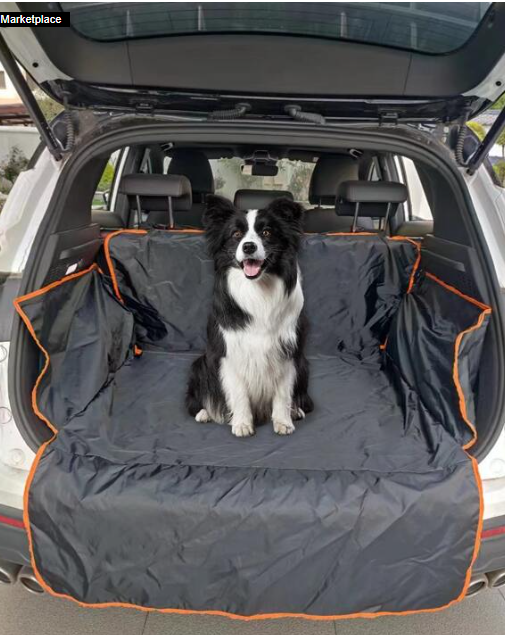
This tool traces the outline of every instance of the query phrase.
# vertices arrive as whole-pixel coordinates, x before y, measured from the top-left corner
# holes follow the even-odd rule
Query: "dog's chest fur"
[[[286,350],[293,349],[296,345],[298,320],[303,307],[303,297],[299,272],[297,283],[291,294],[287,295],[282,279],[273,275],[265,275],[255,283],[247,279],[239,269],[233,268],[228,271],[228,291],[240,308],[251,317],[250,323],[243,329],[221,329],[226,348],[227,367],[232,369],[246,381],[251,399],[258,401],[270,400],[279,379],[286,371],[286,365],[294,363],[286,357]]]

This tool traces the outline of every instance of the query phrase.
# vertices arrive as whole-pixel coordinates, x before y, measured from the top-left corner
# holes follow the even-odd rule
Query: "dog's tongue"
[[[261,268],[262,262],[258,260],[248,259],[244,261],[244,272],[247,277],[255,277],[259,273]]]

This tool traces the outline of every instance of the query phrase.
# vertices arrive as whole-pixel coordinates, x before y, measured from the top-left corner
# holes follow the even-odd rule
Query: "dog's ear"
[[[286,197],[282,197],[273,200],[268,207],[275,215],[280,217],[287,221],[295,223],[301,228],[304,216],[304,208],[298,203]]]
[[[236,211],[231,201],[223,197],[211,194],[206,196],[206,204],[203,216],[203,225],[206,229],[213,225],[219,225],[223,223]]]

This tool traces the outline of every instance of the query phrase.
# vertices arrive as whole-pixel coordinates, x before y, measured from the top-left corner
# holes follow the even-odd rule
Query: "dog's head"
[[[209,194],[203,219],[210,250],[218,269],[233,267],[241,268],[248,279],[257,280],[265,273],[279,273],[283,263],[296,257],[303,228],[303,207],[287,198],[278,198],[271,202],[266,208],[258,210],[240,211],[228,199]]]

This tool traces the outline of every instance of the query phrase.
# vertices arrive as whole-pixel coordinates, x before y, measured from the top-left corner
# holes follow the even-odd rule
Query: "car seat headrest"
[[[194,199],[199,199],[198,202],[204,202],[204,199],[207,194],[213,194],[215,187],[212,169],[208,159],[202,151],[193,149],[177,149],[172,152],[172,158],[166,174],[171,174],[184,175],[190,180]]]
[[[395,213],[399,204],[405,202],[408,197],[408,190],[404,184],[397,182],[352,180],[343,182],[339,185],[336,196],[335,205],[337,215],[342,216],[354,215],[353,230],[354,232],[358,217],[377,218],[385,219],[381,227],[385,228],[391,215]]]
[[[359,179],[359,163],[357,159],[349,155],[324,155],[319,158],[313,171],[309,188],[309,202],[314,205],[324,205],[333,206],[335,201],[335,196],[340,183],[344,181]]]
[[[173,211],[189,211],[192,206],[192,195],[191,184],[188,178],[182,175],[142,174],[144,173],[124,175],[119,186],[119,192],[128,196],[131,208],[136,210],[140,226],[142,212],[147,213],[150,223],[158,222],[174,227]]]

